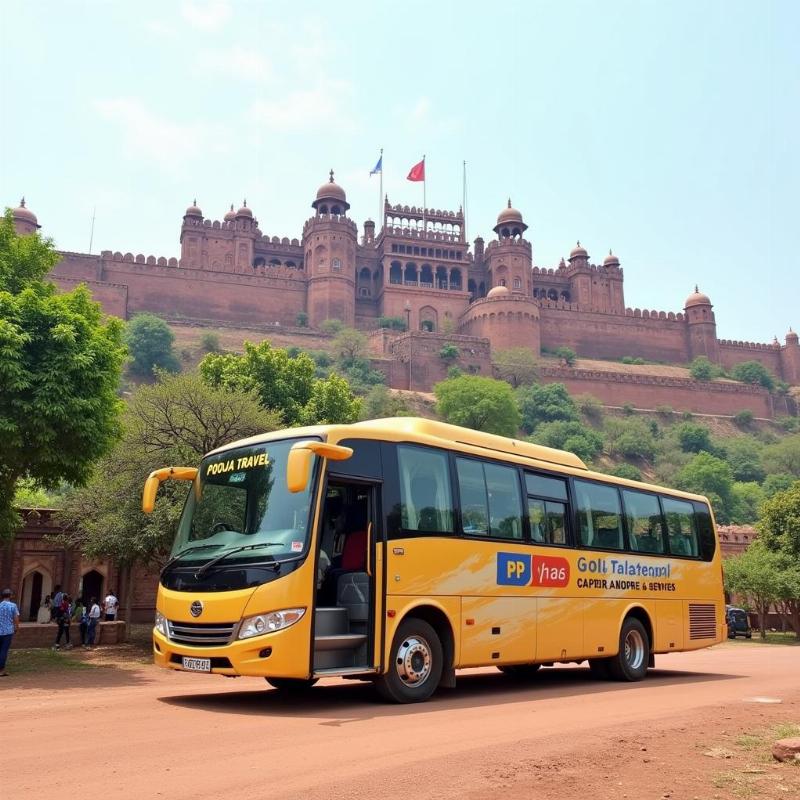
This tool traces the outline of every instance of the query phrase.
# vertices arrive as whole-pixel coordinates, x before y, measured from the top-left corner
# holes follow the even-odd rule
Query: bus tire
[[[619,645],[619,653],[608,660],[608,664],[610,675],[615,680],[632,682],[642,680],[647,673],[650,650],[649,636],[643,624],[636,617],[628,616],[624,621],[620,632]]]
[[[610,658],[594,658],[589,660],[589,667],[592,678],[598,680],[610,680],[609,665]]]
[[[307,691],[317,683],[317,678],[302,679],[286,678],[265,678],[266,681],[274,688],[280,691],[297,693]]]
[[[511,665],[498,667],[499,670],[506,675],[511,678],[523,680],[531,678],[537,673],[541,666],[541,664],[520,664],[518,665]]]
[[[402,621],[393,638],[387,671],[376,680],[376,687],[380,695],[387,701],[398,703],[409,703],[425,701],[433,694],[439,684],[444,666],[444,651],[439,638],[432,626],[423,620],[411,617]]]

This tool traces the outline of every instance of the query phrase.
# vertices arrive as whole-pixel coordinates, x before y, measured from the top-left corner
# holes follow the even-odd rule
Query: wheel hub
[[[408,686],[420,687],[430,676],[432,660],[430,646],[423,637],[414,635],[406,638],[399,646],[395,661],[397,673],[402,682]]]
[[[636,670],[640,669],[645,657],[645,647],[643,638],[638,630],[629,630],[625,638],[624,647],[625,660],[630,668]]]

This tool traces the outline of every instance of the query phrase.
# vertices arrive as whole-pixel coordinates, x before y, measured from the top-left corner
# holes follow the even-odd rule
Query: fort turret
[[[507,205],[498,216],[494,230],[498,238],[487,246],[485,256],[485,265],[488,271],[489,279],[492,288],[500,286],[508,288],[512,294],[532,297],[531,275],[532,257],[532,246],[523,236],[528,227],[519,211],[512,207],[510,197]]]
[[[782,379],[789,384],[796,385],[800,384],[800,342],[797,333],[790,328],[785,338],[785,346],[780,349],[780,360]]]
[[[714,363],[720,363],[720,356],[719,345],[716,334],[716,324],[711,301],[707,295],[699,291],[699,287],[695,285],[695,291],[689,295],[685,303],[685,317],[687,328],[687,347],[691,361],[698,356],[705,356]]]
[[[350,207],[344,189],[334,181],[334,173],[331,169],[329,180],[320,187],[312,204],[315,214],[305,223],[302,240],[308,281],[307,307],[310,325],[317,327],[326,319],[339,319],[349,327],[355,324],[356,262],[357,226],[346,215]]]
[[[41,227],[35,214],[26,207],[26,202],[24,197],[22,197],[19,206],[12,211],[12,216],[15,230],[18,235],[26,235],[34,233]]]

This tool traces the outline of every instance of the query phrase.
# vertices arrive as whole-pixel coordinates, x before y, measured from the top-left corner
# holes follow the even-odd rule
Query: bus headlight
[[[305,613],[305,608],[293,608],[247,617],[242,621],[238,635],[238,639],[244,639],[285,629],[299,621]]]
[[[161,633],[164,637],[168,638],[167,621],[163,614],[157,611],[156,611],[155,616],[154,625],[154,629]]]

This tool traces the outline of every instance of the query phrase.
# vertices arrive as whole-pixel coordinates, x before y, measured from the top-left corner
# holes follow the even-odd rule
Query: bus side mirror
[[[287,486],[290,492],[295,493],[304,491],[308,485],[314,455],[338,461],[345,460],[351,457],[353,452],[352,448],[310,440],[298,442],[292,446],[289,452],[287,464]]]
[[[157,492],[161,482],[169,480],[195,481],[198,475],[198,469],[193,467],[167,467],[151,472],[146,480],[143,491],[142,502],[142,510],[145,514],[149,514],[153,511]]]

